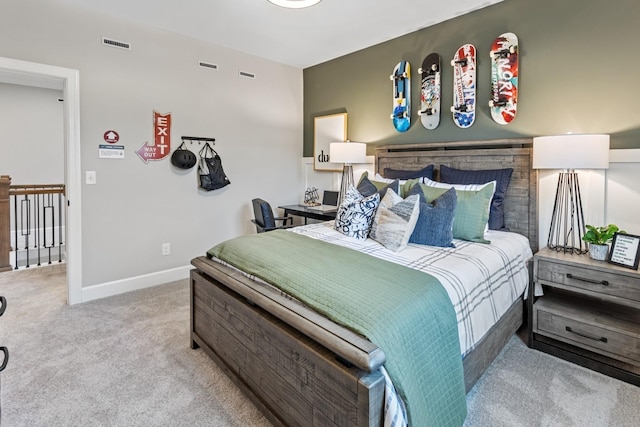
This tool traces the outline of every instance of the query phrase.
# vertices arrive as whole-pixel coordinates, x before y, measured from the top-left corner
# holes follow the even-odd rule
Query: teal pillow
[[[481,243],[491,243],[484,238],[484,233],[487,226],[489,215],[489,208],[493,196],[495,183],[493,181],[483,186],[477,190],[464,190],[456,189],[457,202],[453,225],[453,237],[464,240]],[[433,187],[422,184],[418,184],[422,190],[427,202],[429,204],[451,188],[443,188]]]

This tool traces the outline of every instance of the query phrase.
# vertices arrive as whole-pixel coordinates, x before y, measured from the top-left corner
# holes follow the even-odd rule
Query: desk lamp
[[[562,169],[563,171],[559,174],[547,246],[555,251],[567,253],[583,254],[588,252],[587,246],[581,237],[586,233],[577,169],[607,169],[609,165],[609,135],[567,135],[537,137],[533,138],[533,169]]]
[[[330,143],[329,161],[332,163],[344,163],[341,182],[341,188],[339,193],[338,206],[340,206],[342,200],[347,190],[350,186],[354,186],[354,181],[352,163],[366,163],[366,144],[346,141],[347,142],[338,142]]]

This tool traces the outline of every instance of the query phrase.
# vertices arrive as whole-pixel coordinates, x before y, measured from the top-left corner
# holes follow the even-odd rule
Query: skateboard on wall
[[[512,122],[516,115],[517,111],[518,81],[518,39],[516,35],[512,33],[503,33],[495,39],[491,47],[490,55],[491,61],[491,75],[492,99],[488,102],[493,120],[500,124],[504,125]]]
[[[395,129],[400,132],[404,132],[409,129],[411,121],[410,110],[410,98],[411,94],[410,85],[410,65],[408,61],[401,61],[395,67],[390,77],[393,83],[393,110],[391,116]]]
[[[475,117],[476,91],[476,50],[474,45],[470,44],[465,44],[458,49],[455,53],[451,64],[453,68],[453,105],[451,109],[453,115],[453,119],[456,125],[461,128],[468,128],[474,123]]]
[[[434,129],[439,125],[440,119],[441,80],[441,59],[439,54],[432,53],[423,59],[422,65],[418,72],[421,76],[421,91],[420,93],[421,107],[418,113],[421,119],[422,125],[427,129]]]

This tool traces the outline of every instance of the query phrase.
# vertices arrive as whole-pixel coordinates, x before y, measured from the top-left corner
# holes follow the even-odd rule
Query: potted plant
[[[586,225],[587,231],[581,239],[589,244],[589,254],[592,259],[601,260],[605,260],[607,256],[609,248],[609,243],[613,238],[613,237],[616,232],[626,234],[626,232],[619,230],[619,227],[613,224],[606,225],[608,226],[597,227],[590,225]]]

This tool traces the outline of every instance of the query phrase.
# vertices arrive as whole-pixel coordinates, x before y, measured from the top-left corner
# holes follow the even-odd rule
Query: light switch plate
[[[86,184],[91,185],[97,184],[96,183],[96,171],[86,171]]]

